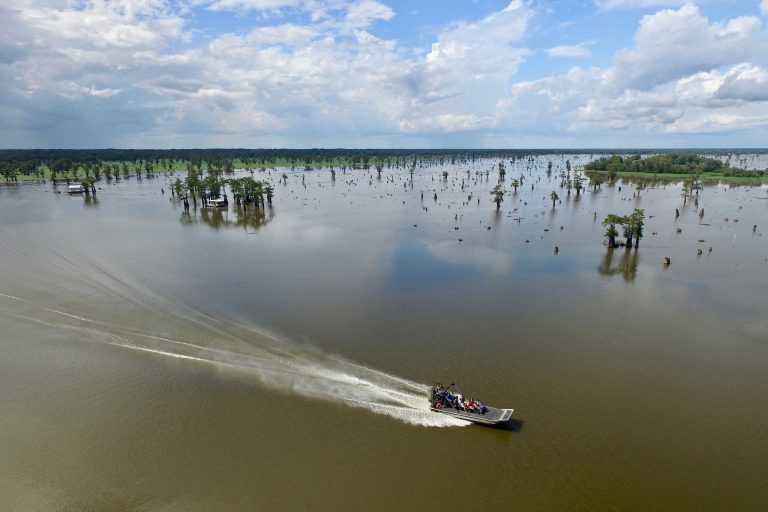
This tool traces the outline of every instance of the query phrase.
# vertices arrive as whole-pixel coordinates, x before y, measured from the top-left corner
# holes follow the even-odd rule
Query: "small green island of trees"
[[[606,228],[605,236],[608,240],[608,245],[609,249],[623,246],[629,249],[633,247],[633,238],[635,248],[639,248],[639,241],[643,236],[644,218],[645,220],[644,209],[635,209],[632,213],[628,215],[622,216],[614,214],[610,214],[604,219],[603,224]],[[616,227],[620,225],[623,229],[623,235],[627,240],[620,244],[616,239],[620,233]]]
[[[607,174],[612,181],[619,173],[626,173],[656,175],[699,175],[710,178],[762,178],[766,177],[766,171],[748,170],[732,167],[722,161],[688,152],[672,152],[643,158],[638,154],[623,157],[618,155],[614,155],[598,159],[585,165],[584,169],[588,172]]]

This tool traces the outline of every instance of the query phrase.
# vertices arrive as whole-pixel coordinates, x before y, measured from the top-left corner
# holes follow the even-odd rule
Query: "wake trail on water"
[[[383,415],[408,424],[429,427],[467,426],[469,422],[429,411],[428,386],[358,364],[287,340],[233,320],[196,312],[187,306],[181,314],[152,312],[166,322],[193,322],[199,340],[181,339],[177,336],[144,332],[108,321],[66,311],[59,307],[50,307],[13,295],[0,292],[0,314],[63,332],[71,332],[79,339],[89,339],[100,343],[204,366],[254,379],[264,387],[280,392],[333,402]]]

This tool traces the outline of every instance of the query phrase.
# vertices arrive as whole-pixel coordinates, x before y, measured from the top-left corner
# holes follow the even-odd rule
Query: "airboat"
[[[224,198],[218,197],[220,198],[209,198],[204,200],[204,206],[211,208],[222,208],[227,206],[227,202]]]
[[[452,392],[453,383],[446,387],[438,383],[431,388],[429,400],[431,410],[435,412],[448,415],[471,422],[488,425],[495,425],[506,422],[510,419],[514,409],[505,409],[492,407],[470,398],[466,398],[455,388]]]

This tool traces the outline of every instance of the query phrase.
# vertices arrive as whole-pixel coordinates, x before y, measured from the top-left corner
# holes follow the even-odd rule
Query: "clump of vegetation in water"
[[[628,248],[632,248],[634,239],[634,247],[639,247],[639,240],[643,237],[644,217],[644,209],[635,209],[632,214],[624,216],[614,214],[610,214],[604,219],[603,224],[606,228],[605,236],[608,238],[608,248],[614,248],[622,245]],[[618,243],[615,239],[619,236],[618,225],[624,229],[622,233],[626,240],[624,243]]]
[[[499,210],[504,197],[505,192],[502,190],[500,185],[496,185],[491,191],[492,201],[496,203],[497,210]]]
[[[237,205],[244,204],[253,203],[255,207],[264,206],[264,196],[266,195],[270,204],[273,193],[272,188],[267,184],[263,182],[255,180],[250,177],[245,177],[241,178],[235,178],[227,180],[229,186]]]

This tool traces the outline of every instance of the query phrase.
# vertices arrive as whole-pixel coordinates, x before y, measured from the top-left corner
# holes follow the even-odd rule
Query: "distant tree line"
[[[536,149],[346,149],[340,148],[286,149],[11,149],[0,150],[0,174],[8,181],[16,181],[19,175],[29,179],[73,179],[91,174],[99,181],[103,175],[107,180],[136,176],[153,177],[156,172],[171,172],[194,168],[200,173],[203,169],[231,173],[235,166],[247,170],[286,167],[308,170],[328,166],[335,175],[335,166],[343,172],[347,169],[375,169],[379,178],[384,168],[408,168],[412,175],[416,168],[436,165],[473,163],[477,160],[489,158],[501,159],[499,166],[499,180],[504,181],[507,170],[503,160],[515,161],[542,155],[559,154],[581,154],[593,158],[605,152],[597,149],[558,149],[554,150]],[[715,159],[702,157],[696,154],[659,150],[621,150],[622,155],[599,158],[586,166],[587,171],[606,171],[612,180],[618,172],[671,173],[699,173],[721,172],[724,176],[747,177],[764,176],[764,172],[733,168]],[[729,160],[747,151],[751,154],[764,154],[767,150],[705,150],[708,155],[718,155]],[[566,179],[566,188],[580,190],[575,177],[573,183]],[[651,153],[661,153],[645,158],[641,157]],[[597,183],[595,176],[590,175],[593,183]],[[551,164],[547,172],[551,175]]]
[[[252,149],[242,148],[180,149],[124,149],[108,148],[106,149],[0,149],[0,162],[15,163],[26,161],[39,162],[52,161],[60,159],[79,162],[114,161],[135,162],[141,160],[206,160],[221,159],[258,160],[262,161],[283,160],[306,162],[340,159],[366,159],[370,161],[414,156],[420,159],[429,158],[462,158],[467,159],[490,158],[519,158],[525,156],[556,154],[572,154],[597,155],[606,153],[605,149],[570,149],[566,148],[554,149],[377,149],[309,148],[301,149],[279,148]],[[762,149],[713,149],[691,150],[687,153],[672,150],[656,149],[639,150],[635,149],[624,149],[615,151],[636,160],[640,155],[655,154],[665,155],[704,153],[713,155],[730,156],[741,154],[768,154],[768,149]]]
[[[168,172],[187,169],[191,166],[198,170],[222,170],[227,173],[232,171],[236,162],[249,170],[256,168],[263,170],[269,167],[285,166],[310,170],[314,166],[339,167],[343,172],[347,169],[368,169],[375,167],[379,177],[384,168],[400,167],[414,169],[420,166],[466,163],[485,158],[496,158],[519,159],[540,154],[557,153],[553,150],[439,149],[223,149],[169,149],[165,150],[141,149],[14,149],[0,150],[0,171],[8,181],[15,181],[18,175],[42,179],[65,179],[85,175],[90,168],[98,181],[103,171],[106,177],[135,174],[138,178],[144,170],[146,177],[152,177],[155,172]]]
[[[452,158],[471,159],[517,157],[532,155],[564,153],[583,154],[601,153],[599,150],[545,150],[541,149],[525,150],[503,149],[359,149],[327,148],[297,149],[243,149],[219,148],[217,149],[8,149],[0,150],[0,162],[15,163],[24,161],[43,162],[61,159],[78,162],[119,161],[135,162],[141,160],[182,160],[186,161],[224,159],[253,160],[263,162],[277,161],[312,162],[338,160],[352,160],[373,162],[377,160],[414,157],[421,159]]]

